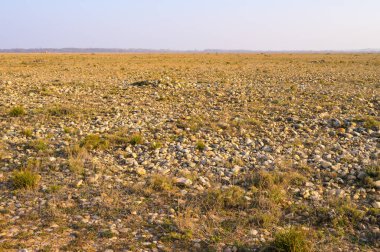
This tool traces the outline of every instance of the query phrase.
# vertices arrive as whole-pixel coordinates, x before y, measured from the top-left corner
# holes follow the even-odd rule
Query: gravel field
[[[380,54],[0,54],[0,251],[224,251],[292,251],[380,251]]]

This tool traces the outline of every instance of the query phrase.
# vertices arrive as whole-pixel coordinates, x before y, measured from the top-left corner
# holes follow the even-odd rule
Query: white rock
[[[250,232],[251,235],[256,236],[258,233],[258,231],[254,229],[251,229]]]
[[[380,202],[378,201],[376,201],[372,203],[372,206],[375,208],[380,209]]]

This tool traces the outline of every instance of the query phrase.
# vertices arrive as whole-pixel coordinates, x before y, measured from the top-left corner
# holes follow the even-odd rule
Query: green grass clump
[[[363,126],[368,129],[376,129],[380,127],[380,121],[379,121],[372,117],[368,117],[364,119],[364,124]]]
[[[76,174],[80,174],[83,173],[84,169],[84,160],[78,157],[70,157],[68,161],[68,167],[70,171],[76,173]]]
[[[99,237],[101,238],[105,238],[109,239],[115,236],[115,234],[110,230],[103,230],[99,233]]]
[[[84,147],[84,148],[92,150],[93,149],[105,149],[109,147],[109,141],[103,138],[98,135],[92,134],[88,135],[80,142],[80,147]]]
[[[17,107],[13,107],[9,112],[9,115],[13,117],[18,117],[26,114],[26,113],[23,107],[19,106],[15,106]]]
[[[200,151],[201,151],[205,150],[206,146],[205,145],[202,141],[198,141],[196,144],[196,149]]]
[[[27,145],[31,148],[37,151],[44,151],[48,148],[48,144],[45,140],[41,139],[37,139],[37,140],[32,141]]]
[[[134,145],[141,144],[143,143],[143,139],[141,135],[139,134],[136,134],[132,135],[129,141],[130,144]]]
[[[47,190],[48,193],[55,193],[59,191],[62,187],[63,186],[57,185],[50,185]]]
[[[270,188],[274,185],[274,181],[275,179],[272,173],[271,173],[264,171],[260,171],[256,173],[255,173],[253,177],[253,183],[255,187],[262,189],[266,189]]]
[[[231,209],[236,208],[241,209],[247,207],[247,201],[244,196],[245,196],[245,191],[238,186],[232,186],[228,188],[223,190],[218,189],[216,190],[210,190],[204,193],[201,202],[202,208],[206,210],[217,209]]]
[[[31,189],[36,187],[37,186],[40,179],[40,176],[37,174],[29,170],[22,170],[20,171],[15,171],[13,174],[12,179],[12,183],[15,189]]]
[[[59,117],[62,116],[66,116],[71,115],[73,114],[73,110],[71,108],[63,106],[58,106],[48,109],[49,114],[53,116]]]
[[[371,165],[366,168],[366,174],[370,177],[376,179],[380,179],[380,165]]]
[[[152,176],[149,182],[149,184],[152,189],[156,191],[170,191],[173,187],[173,183],[172,179],[169,178],[161,175],[156,175]]]
[[[380,179],[380,166],[378,165],[369,165],[365,170],[366,176],[362,178],[361,183],[362,181],[363,186],[374,187],[375,180],[376,181]]]
[[[260,227],[265,228],[269,228],[278,223],[281,213],[278,209],[274,208],[270,210],[256,210],[253,215],[249,217],[249,221]]]
[[[1,142],[3,141],[0,141],[0,161],[6,154],[5,145]]]
[[[158,149],[162,147],[162,143],[158,142],[155,142],[151,143],[151,149],[153,150]]]
[[[83,174],[85,167],[85,163],[88,158],[89,160],[89,155],[86,148],[82,147],[79,146],[79,145],[75,145],[70,147],[66,150],[68,155],[67,166],[71,172],[78,174]]]
[[[30,137],[34,134],[33,133],[32,129],[28,128],[24,128],[21,132],[23,136],[24,135],[26,137]]]
[[[276,234],[274,239],[270,246],[263,250],[265,251],[288,252],[308,252],[312,251],[311,245],[308,241],[306,236],[305,231],[300,230],[293,228],[291,228],[280,232]]]

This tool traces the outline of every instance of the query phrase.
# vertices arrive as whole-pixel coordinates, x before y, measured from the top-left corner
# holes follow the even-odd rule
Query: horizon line
[[[70,47],[54,48],[43,47],[39,48],[18,48],[0,49],[0,53],[31,53],[35,52],[42,53],[105,53],[145,53],[155,53],[153,52],[162,53],[228,53],[303,53],[307,52],[312,53],[326,53],[330,52],[349,53],[379,53],[380,49],[371,48],[361,49],[324,49],[320,50],[310,49],[277,50],[265,50],[243,49],[178,49],[157,49],[135,48],[128,48],[96,47]]]

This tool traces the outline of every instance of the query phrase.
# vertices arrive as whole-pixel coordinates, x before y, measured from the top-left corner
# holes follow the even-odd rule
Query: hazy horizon
[[[232,1],[224,0],[193,1],[189,2],[169,0],[156,1],[152,0],[130,1],[112,0],[108,1],[92,0],[69,0],[58,3],[45,0],[16,0],[1,4],[0,12],[0,21],[2,29],[0,36],[0,49],[29,48],[116,48],[125,49],[136,48],[157,50],[161,49],[172,50],[202,50],[209,49],[232,50],[273,51],[304,51],[380,49],[380,16],[377,12],[380,8],[380,1],[372,0],[357,1],[353,0],[315,1],[290,0],[285,2],[278,0],[259,1],[239,0]]]

